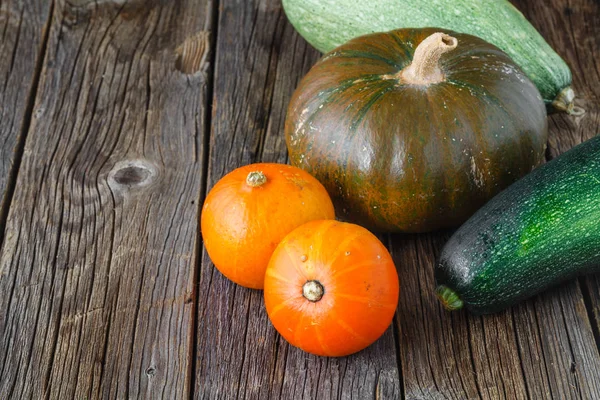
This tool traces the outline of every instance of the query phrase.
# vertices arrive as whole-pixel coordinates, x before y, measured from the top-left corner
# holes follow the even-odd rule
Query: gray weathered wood
[[[28,127],[31,111],[32,100],[35,95],[35,91],[39,74],[38,67],[41,63],[49,19],[49,14],[51,7],[52,0],[27,0],[23,1],[0,2],[0,163],[0,246],[2,241],[5,220],[8,209],[9,199],[16,175],[25,132]]]
[[[291,399],[310,398],[398,398],[400,389],[393,333],[391,328],[375,345],[353,356],[337,359],[318,358],[288,345],[276,332],[267,317],[261,292],[240,287],[227,280],[216,270],[205,253],[202,260],[199,295],[198,340],[195,397],[208,399],[221,398]],[[287,21],[279,0],[225,0],[221,2],[217,45],[209,174],[209,189],[224,174],[241,165],[259,161],[286,162],[286,155],[283,128],[285,113],[289,99],[299,79],[320,56],[296,35]]]
[[[600,275],[596,274],[596,275],[587,277],[582,280],[583,289],[588,297],[587,309],[592,321],[594,334],[599,352],[600,350]]]
[[[206,43],[211,27],[212,1],[65,1],[56,1],[32,119],[7,223],[5,243],[0,256],[0,398],[135,398],[186,397],[189,391],[193,356],[196,245],[204,147],[208,56]]]
[[[483,317],[476,317],[463,312],[449,313],[443,309],[434,294],[433,266],[441,248],[449,234],[432,234],[427,235],[393,236],[393,256],[400,272],[402,295],[397,315],[400,334],[400,351],[404,388],[407,398],[457,399],[470,398],[527,398],[527,392],[520,368],[520,360],[514,330],[514,324],[509,312]]]

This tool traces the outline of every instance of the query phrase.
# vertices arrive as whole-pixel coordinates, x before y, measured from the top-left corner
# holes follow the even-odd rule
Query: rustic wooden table
[[[0,5],[1,58],[0,71],[0,399],[183,398],[266,398],[497,399],[600,399],[600,276],[572,281],[502,313],[481,317],[443,311],[433,294],[433,263],[449,233],[385,237],[397,266],[401,284],[401,297],[394,323],[375,345],[350,357],[331,359],[312,356],[288,345],[268,323],[261,292],[235,286],[216,271],[202,247],[198,216],[205,192],[229,170],[256,161],[287,162],[282,133],[286,107],[294,87],[319,56],[288,24],[279,0],[1,0]],[[573,68],[575,88],[587,113],[580,117],[550,116],[549,158],[600,132],[600,3],[596,0],[518,0],[516,4]]]

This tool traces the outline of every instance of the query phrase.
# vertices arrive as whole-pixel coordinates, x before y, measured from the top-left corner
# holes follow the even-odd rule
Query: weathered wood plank
[[[14,185],[23,145],[25,131],[28,127],[31,112],[31,108],[43,55],[52,0],[27,0],[18,2],[0,2],[0,55],[0,118],[0,246],[2,241],[10,194]]]
[[[592,321],[594,334],[599,352],[600,350],[600,275],[596,274],[582,279],[582,283],[584,292],[587,297],[587,301],[586,305],[588,308],[588,312]]]
[[[478,394],[472,363],[470,358],[468,328],[465,315],[461,313],[448,314],[441,310],[432,292],[433,278],[433,264],[445,236],[435,235],[392,235],[392,255],[399,272],[401,291],[396,320],[399,332],[399,342],[404,392],[407,398],[422,399],[452,399],[475,398]]]
[[[399,398],[400,388],[395,345],[391,328],[373,347],[355,355],[339,359],[328,359],[310,355],[288,345],[276,332],[268,320],[264,306],[262,292],[245,289],[230,282],[216,271],[205,252],[202,261],[199,294],[196,376],[196,398],[277,398],[288,399],[311,398]],[[210,150],[209,189],[224,174],[241,165],[259,161],[286,162],[286,155],[283,129],[286,107],[297,82],[318,58],[319,54],[298,37],[287,22],[279,0],[223,0],[220,5],[219,26],[216,54],[213,125]]]
[[[443,309],[433,293],[434,286],[433,267],[440,250],[449,235],[441,233],[427,235],[393,236],[393,256],[400,272],[402,291],[399,309],[397,316],[400,334],[400,351],[404,388],[407,398],[457,399],[470,398],[527,398],[527,392],[519,364],[520,360],[511,315],[506,313],[483,317],[475,317],[463,312],[449,313]]]
[[[404,387],[407,398],[457,399],[468,398],[582,398],[600,398],[600,360],[580,286],[575,280],[501,313],[482,317],[471,316],[464,312],[448,313],[440,307],[433,293],[433,263],[448,234],[433,234],[421,236],[393,237],[393,252],[400,274],[402,292],[398,317],[401,359]],[[600,35],[600,5],[592,0],[556,1],[546,2],[513,1],[518,6],[571,66],[574,74],[574,86],[580,99],[577,103],[589,111],[583,116],[577,118],[561,115],[551,116],[549,154],[553,156],[600,132],[600,116],[598,104],[600,79],[597,63]],[[585,288],[590,291],[597,322],[600,299],[598,277],[587,279]]]
[[[135,398],[184,397],[190,392],[194,320],[194,276],[200,192],[203,170],[206,97],[211,1],[124,1],[65,0],[55,2],[46,55],[18,179],[7,221],[5,241],[0,260],[0,398]]]

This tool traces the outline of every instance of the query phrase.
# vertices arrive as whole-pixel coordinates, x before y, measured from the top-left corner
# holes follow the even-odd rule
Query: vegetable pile
[[[398,303],[399,285],[396,267],[387,249],[368,229],[387,232],[425,232],[463,224],[444,247],[435,274],[438,286],[435,292],[447,310],[466,308],[475,313],[496,312],[575,275],[600,270],[600,136],[543,165],[547,138],[546,109],[576,114],[582,112],[574,106],[570,70],[519,12],[505,0],[461,1],[438,0],[434,9],[427,0],[377,0],[359,3],[345,0],[284,0],[285,11],[300,33],[320,49],[331,50],[306,74],[291,99],[285,124],[286,141],[292,165],[254,164],[241,167],[224,176],[210,191],[202,208],[201,225],[204,245],[216,268],[232,281],[252,289],[264,289],[266,311],[275,328],[289,343],[315,355],[344,356],[362,350],[378,339],[390,325]],[[389,27],[402,29],[356,37],[360,33],[386,31]],[[410,28],[406,26],[434,26],[438,28]]]
[[[263,289],[265,269],[275,248],[285,235],[304,223],[317,219],[334,219],[334,211],[332,203],[325,189],[314,177],[302,170],[288,165],[263,163],[250,165],[239,168],[226,175],[210,191],[204,203],[201,218],[201,228],[205,247],[215,265],[226,277],[243,286],[255,289]]]
[[[224,176],[210,191],[204,203],[201,219],[201,227],[206,250],[219,271],[236,283],[249,288],[264,289],[267,312],[277,330],[292,344],[312,353],[327,356],[344,356],[363,349],[380,337],[390,324],[396,309],[399,293],[398,276],[390,255],[384,245],[369,231],[357,225],[335,221],[333,205],[323,186],[307,172],[290,165],[262,163],[241,167]]]

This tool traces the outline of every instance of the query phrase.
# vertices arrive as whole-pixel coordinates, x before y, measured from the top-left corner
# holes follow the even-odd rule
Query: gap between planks
[[[202,178],[198,197],[197,212],[198,221],[202,211],[202,207],[208,191],[209,157],[210,138],[212,133],[212,112],[214,97],[215,61],[217,57],[217,40],[219,32],[218,22],[219,16],[220,0],[212,0],[212,5],[210,17],[211,22],[208,24],[211,28],[209,59],[209,68],[207,72],[206,105],[204,118],[205,120],[205,131],[202,138],[202,157],[203,162],[201,168]],[[196,254],[193,277],[193,316],[191,338],[192,341],[190,358],[191,360],[190,367],[188,372],[190,377],[187,397],[191,400],[195,397],[197,359],[198,343],[198,322],[199,318],[198,293],[201,275],[201,268],[203,249],[203,241],[200,223],[198,223],[195,242]]]

